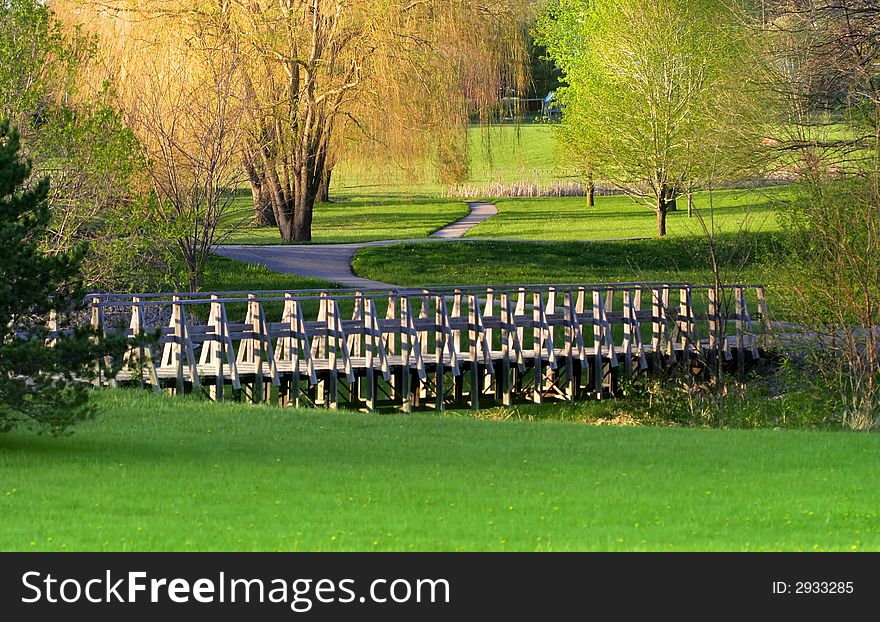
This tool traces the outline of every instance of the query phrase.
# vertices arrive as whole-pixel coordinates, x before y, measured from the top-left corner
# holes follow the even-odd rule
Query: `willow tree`
[[[389,164],[434,160],[442,175],[452,179],[466,171],[466,128],[471,112],[487,109],[500,96],[501,84],[522,83],[526,59],[522,23],[528,8],[526,2],[478,2],[459,0],[347,0],[254,0],[230,5],[230,29],[236,48],[243,55],[251,141],[248,162],[252,186],[264,196],[284,241],[310,241],[314,201],[326,191],[334,163],[354,157]]]
[[[241,125],[249,139],[239,153],[258,207],[266,207],[266,219],[277,223],[283,241],[309,241],[315,200],[327,188],[334,163],[355,156],[373,161],[373,165],[433,161],[448,180],[466,172],[466,129],[471,113],[488,110],[499,98],[503,85],[524,85],[527,62],[524,24],[531,0],[482,1],[458,0],[228,0],[186,2],[175,0],[62,0],[55,7],[64,7],[68,20],[105,33],[106,61],[122,91],[148,82],[162,68],[150,61],[164,58],[164,49],[189,45],[196,32],[210,33],[218,54],[234,59],[237,86],[242,87],[245,115]],[[137,39],[138,58],[121,50]],[[190,56],[193,74],[205,62]]]
[[[97,38],[97,61],[81,78],[96,91],[108,82],[124,121],[137,138],[151,183],[153,200],[134,218],[140,221],[140,230],[164,253],[166,266],[178,275],[171,276],[176,285],[196,290],[208,256],[219,239],[218,228],[241,180],[240,156],[244,133],[243,92],[240,56],[228,36],[226,12],[222,3],[190,3],[184,8],[162,0],[111,0],[107,2],[54,1],[53,9],[68,26],[83,30]]]
[[[750,153],[760,142],[755,120],[761,108],[758,89],[749,83],[753,48],[736,15],[723,0],[556,0],[549,3],[537,27],[537,37],[564,72],[567,85],[558,93],[565,112],[561,128],[563,140],[588,164],[593,175],[645,200],[657,214],[657,235],[666,235],[666,217],[680,192],[701,183],[732,179],[743,173],[751,162]]]

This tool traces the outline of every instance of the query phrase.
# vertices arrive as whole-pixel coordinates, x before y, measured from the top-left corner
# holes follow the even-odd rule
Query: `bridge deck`
[[[150,294],[132,295],[96,294],[91,297],[92,323],[107,334],[126,334],[132,344],[122,361],[104,361],[104,369],[123,367],[117,374],[104,373],[98,381],[103,384],[140,384],[176,392],[205,389],[214,399],[243,396],[251,401],[337,406],[341,403],[368,410],[387,405],[406,410],[427,402],[439,410],[451,405],[479,407],[481,399],[508,405],[517,400],[566,399],[607,394],[620,374],[632,374],[656,365],[721,356],[742,371],[747,360],[759,358],[770,328],[762,285],[727,285],[720,289],[686,283],[622,283],[450,288],[380,292],[331,291]],[[146,336],[158,332],[158,340]]]

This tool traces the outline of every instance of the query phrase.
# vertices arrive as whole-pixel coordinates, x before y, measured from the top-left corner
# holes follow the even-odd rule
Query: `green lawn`
[[[514,183],[523,182],[546,183],[562,179],[573,179],[575,171],[559,152],[553,126],[544,124],[503,125],[489,129],[471,128],[469,135],[469,148],[471,160],[470,173],[466,184],[477,184],[489,182]]]
[[[101,394],[99,419],[80,426],[72,437],[51,438],[18,431],[0,435],[0,550],[880,550],[880,463],[876,459],[880,438],[874,435],[838,432],[754,431],[592,426],[567,423],[482,421],[464,417],[373,415],[282,410],[252,406],[223,405],[120,391]]]
[[[466,237],[562,240],[589,240],[615,238],[647,238],[656,236],[656,215],[644,204],[626,196],[599,196],[594,208],[586,208],[583,197],[500,198],[494,201],[500,213],[471,230]],[[422,238],[465,215],[468,207],[463,200],[451,198],[410,197],[400,194],[394,195],[341,198],[339,202],[316,206],[313,234],[313,243],[335,243]],[[734,232],[742,226],[752,231],[775,231],[780,227],[776,216],[778,202],[786,199],[791,191],[786,186],[753,189],[715,191],[712,196],[715,223],[722,232]],[[680,210],[668,214],[667,229],[671,237],[703,235],[698,217],[688,218],[685,199],[679,199]],[[262,244],[279,244],[280,238],[275,228],[243,227],[228,239],[227,243]],[[708,191],[695,194],[695,205],[707,222],[710,217]],[[250,213],[250,198],[238,198],[237,214]]]
[[[644,204],[626,196],[598,196],[594,208],[587,208],[583,197],[502,198],[496,201],[499,214],[474,228],[466,236],[471,237],[555,240],[592,240],[596,239],[656,237],[656,214]],[[774,202],[784,199],[790,191],[787,187],[769,187],[746,190],[720,190],[712,193],[715,223],[722,232],[736,232],[742,225],[750,230],[771,231],[779,229]],[[688,218],[685,198],[680,198],[679,211],[668,213],[666,230],[671,237],[703,235],[698,217]],[[709,217],[710,196],[708,192],[695,193],[694,205],[708,223]]]
[[[343,243],[390,239],[423,238],[467,214],[469,209],[463,200],[434,197],[377,194],[369,196],[341,196],[337,202],[317,204],[314,213],[312,243]],[[280,235],[276,227],[241,227],[225,241],[230,244],[281,244]],[[250,197],[240,197],[236,203],[229,221],[237,222],[253,209]]]
[[[547,183],[562,179],[571,179],[575,174],[573,167],[567,163],[559,151],[553,126],[545,124],[502,124],[484,127],[472,126],[468,132],[469,170],[464,185],[472,185],[493,182],[511,183],[520,182],[538,182]],[[436,179],[436,173],[429,168],[424,171],[426,178],[421,180],[407,178],[402,171],[384,168],[380,171],[368,171],[364,166],[343,161],[334,169],[333,190],[338,194],[364,193],[369,194],[389,191],[440,195],[445,189]]]
[[[296,275],[276,273],[260,265],[240,262],[213,254],[209,259],[203,280],[201,292],[237,292],[321,290],[328,290],[340,288],[338,284]],[[227,312],[233,321],[243,321],[247,313],[247,303],[229,303],[227,307]],[[270,321],[280,321],[283,311],[283,301],[265,303],[264,310]],[[188,312],[201,322],[205,322],[209,312],[207,304],[188,308]],[[304,312],[316,318],[318,306],[317,300],[304,303]],[[342,308],[347,313],[352,313],[347,303]]]
[[[319,289],[337,288],[337,285],[320,280],[294,275],[276,273],[260,265],[241,262],[212,254],[207,264],[203,279],[201,291],[210,292],[237,291],[259,291]]]
[[[377,278],[405,286],[534,284],[541,283],[579,283],[685,281],[701,283],[710,281],[711,277],[699,241],[682,237],[657,240],[578,242],[526,242],[504,241],[404,244],[387,247],[365,248],[358,252],[352,265],[359,276]],[[754,244],[753,259],[742,272],[729,271],[725,280],[747,282],[765,280],[771,276],[764,267],[764,259],[771,251],[774,239],[768,234],[753,234],[749,240]]]

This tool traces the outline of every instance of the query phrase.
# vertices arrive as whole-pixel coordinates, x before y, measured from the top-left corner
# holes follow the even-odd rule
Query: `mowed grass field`
[[[597,196],[595,207],[587,208],[584,197],[499,198],[495,201],[500,213],[467,232],[466,237],[477,238],[501,238],[535,240],[591,240],[625,238],[655,238],[657,229],[656,214],[643,202],[623,195]],[[750,189],[730,189],[694,193],[694,206],[708,227],[713,223],[719,233],[735,234],[741,228],[757,232],[771,232],[779,229],[778,212],[779,204],[789,198],[792,190],[784,185]],[[705,235],[699,216],[688,217],[685,196],[678,199],[679,210],[667,214],[667,235],[671,237],[701,237]]]
[[[587,209],[582,198],[556,198],[498,199],[499,214],[475,227],[465,236],[473,241],[409,244],[360,249],[352,266],[358,275],[409,287],[467,285],[688,281],[703,284],[713,281],[705,234],[697,216],[688,218],[686,208],[668,215],[668,235],[662,239],[655,238],[655,215],[648,208],[625,196],[602,196],[594,208]],[[734,245],[739,249],[735,258],[722,249],[722,277],[724,281],[773,284],[775,276],[773,266],[779,251],[779,205],[790,198],[792,190],[785,186],[745,190],[725,190],[713,192],[711,198],[707,191],[695,195],[695,205],[707,227],[713,226],[724,249]],[[776,298],[776,290],[767,292],[771,304]]]
[[[752,431],[591,426],[566,423],[482,421],[456,415],[371,415],[317,411],[307,412],[169,398],[121,390],[99,394],[100,418],[79,426],[71,437],[49,438],[21,431],[0,435],[0,550],[494,550],[558,551],[567,550],[880,550],[879,437],[845,432]]]
[[[577,181],[575,168],[567,162],[557,143],[553,125],[544,124],[524,124],[499,126],[487,128],[474,127],[469,130],[469,143],[470,165],[468,178],[463,185],[482,184],[494,182],[507,183],[519,183],[523,182],[546,183],[562,180]]]
[[[401,171],[387,170],[373,172],[341,163],[335,171],[330,203],[316,205],[314,214],[313,243],[336,243],[423,238],[467,214],[465,199],[443,196],[446,188],[432,179],[433,172],[427,171],[422,181],[406,178]],[[599,196],[595,207],[587,210],[584,197],[493,198],[486,196],[472,198],[494,200],[501,213],[468,233],[468,237],[573,240],[656,236],[656,218],[646,203],[624,196]],[[549,184],[558,181],[580,181],[576,171],[568,164],[556,141],[553,126],[536,124],[474,127],[469,130],[470,175],[461,185],[478,190],[494,182],[510,184],[525,183]],[[774,203],[785,199],[789,191],[784,186],[743,190],[728,189],[712,192],[717,222],[722,229],[734,230],[744,223],[748,229],[768,231],[778,228]],[[249,189],[242,187],[226,219],[226,227],[237,227],[226,242],[244,244],[281,244],[278,228],[244,226],[254,215]],[[698,220],[687,218],[685,198],[680,198],[680,211],[668,214],[668,231],[671,236],[702,234]],[[709,192],[695,194],[695,205],[708,218]]]
[[[336,288],[336,284],[316,279],[290,274],[281,274],[270,270],[261,265],[241,262],[216,255],[212,255],[208,260],[202,282],[202,291],[206,292],[253,291],[306,290]]]
[[[647,282],[677,282],[712,283],[713,279],[701,240],[681,237],[658,240],[577,242],[542,242],[492,241],[401,244],[388,247],[364,248],[357,253],[353,262],[354,271],[362,277],[379,279],[406,287],[572,283]],[[773,271],[774,236],[767,234],[751,234],[744,243],[749,244],[749,257],[743,269],[731,267],[722,271],[723,281],[728,282],[773,284],[777,278]],[[767,297],[771,310],[781,291],[768,286]]]
[[[513,183],[526,182],[545,183],[574,178],[576,170],[566,159],[557,142],[554,126],[548,124],[532,123],[521,124],[505,123],[485,126],[472,125],[468,131],[468,147],[469,166],[464,185],[484,184],[492,182]],[[374,194],[390,188],[397,193],[440,195],[446,189],[438,180],[437,171],[428,166],[413,178],[401,170],[383,166],[379,171],[367,163],[342,161],[334,170],[333,189],[339,196],[355,193]]]
[[[312,243],[347,243],[380,240],[391,240],[428,237],[431,233],[464,216],[469,212],[465,200],[436,197],[376,194],[369,196],[348,196],[338,197],[335,202],[316,204],[313,218]],[[277,227],[240,227],[224,241],[228,244],[282,244]],[[250,196],[237,200],[231,221],[238,222],[244,217],[251,217],[253,208]]]

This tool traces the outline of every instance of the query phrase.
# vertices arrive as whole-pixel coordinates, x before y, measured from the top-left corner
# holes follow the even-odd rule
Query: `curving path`
[[[358,250],[367,247],[391,246],[404,243],[419,243],[445,241],[481,242],[486,241],[541,242],[547,240],[539,240],[492,238],[462,238],[464,234],[478,224],[497,214],[498,210],[494,204],[482,202],[468,202],[470,213],[458,221],[436,231],[426,238],[403,239],[341,244],[269,245],[224,245],[216,247],[215,254],[240,261],[262,265],[272,271],[284,274],[293,274],[340,284],[344,288],[369,290],[404,289],[399,285],[362,278],[353,273],[351,263]],[[635,240],[644,238],[616,238],[613,240]]]
[[[498,213],[498,209],[494,204],[483,202],[469,202],[468,205],[470,210],[469,214],[457,221],[430,234],[429,238],[454,239],[460,238],[471,229],[482,222],[494,216]]]
[[[351,263],[356,253],[364,247],[387,246],[404,243],[418,243],[460,239],[467,231],[498,213],[497,206],[482,202],[469,202],[469,215],[433,233],[427,238],[388,240],[358,243],[287,245],[272,246],[262,245],[222,245],[215,249],[216,254],[240,261],[262,265],[275,272],[319,279],[340,284],[345,288],[358,289],[399,289],[397,285],[358,277],[352,270]]]

